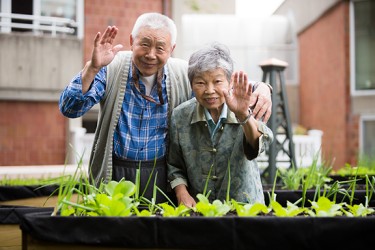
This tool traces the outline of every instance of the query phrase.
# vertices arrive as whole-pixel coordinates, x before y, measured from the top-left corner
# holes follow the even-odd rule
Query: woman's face
[[[198,102],[203,106],[208,109],[211,114],[216,114],[220,115],[223,105],[225,102],[225,98],[223,93],[223,89],[229,89],[229,83],[226,77],[224,70],[219,68],[213,70],[200,73],[195,75],[192,82],[192,89]]]

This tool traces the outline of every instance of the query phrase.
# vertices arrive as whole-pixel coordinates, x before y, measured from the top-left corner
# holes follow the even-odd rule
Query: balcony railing
[[[73,35],[77,33],[78,24],[74,20],[66,18],[43,16],[30,15],[20,14],[0,13],[0,33],[10,33],[14,28],[23,30],[27,31],[29,30],[36,34],[49,32],[52,36],[56,36],[58,34],[62,34]],[[19,22],[22,20],[23,22]]]
[[[321,162],[321,140],[323,132],[319,130],[309,130],[307,135],[293,135],[293,141],[295,148],[295,154],[297,167],[306,167],[311,166],[315,161],[318,166]],[[75,155],[76,159],[73,159],[72,165],[78,158],[82,157],[83,164],[87,166],[89,159],[94,138],[94,134],[86,133],[86,128],[73,128],[71,131],[72,153],[70,154]],[[278,167],[283,168],[287,167],[289,158],[281,152],[277,155]],[[258,164],[261,169],[264,169],[268,164],[268,156],[263,152],[257,159]],[[286,135],[284,135],[277,135],[282,137]],[[283,146],[288,147],[288,144]]]

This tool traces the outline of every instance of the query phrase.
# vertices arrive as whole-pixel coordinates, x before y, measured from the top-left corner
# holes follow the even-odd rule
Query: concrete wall
[[[75,38],[55,38],[48,36],[35,36],[31,34],[17,33],[10,33],[6,34],[0,34],[0,100],[16,100],[39,101],[57,101],[61,91],[71,79],[73,74],[82,67],[82,50],[81,41]]]
[[[188,39],[189,34],[184,34],[183,29],[183,25],[182,20],[185,14],[221,14],[228,15],[226,14],[235,15],[235,1],[221,0],[188,0],[184,1],[178,0],[173,0],[172,3],[172,17],[176,24],[178,30],[177,45],[174,51],[174,57],[184,58],[186,53],[183,44],[185,39]],[[205,23],[201,23],[202,26],[206,25]]]
[[[341,0],[286,0],[275,10],[274,14],[287,16],[292,14],[294,19],[296,20],[296,27],[297,33],[299,33],[321,17],[324,13],[327,10],[333,6]]]

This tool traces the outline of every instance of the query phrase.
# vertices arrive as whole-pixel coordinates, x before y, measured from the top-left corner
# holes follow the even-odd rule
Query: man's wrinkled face
[[[143,76],[150,76],[156,74],[167,62],[172,53],[175,46],[172,47],[171,42],[171,36],[169,32],[162,29],[151,29],[147,27],[143,27],[134,39],[131,35],[130,38],[131,49],[133,52],[133,61],[136,66]]]

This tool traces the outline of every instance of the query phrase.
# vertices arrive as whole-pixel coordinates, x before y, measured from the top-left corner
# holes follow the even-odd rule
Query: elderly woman
[[[233,73],[233,61],[230,56],[229,50],[222,44],[215,43],[193,53],[189,60],[188,75],[195,98],[181,104],[173,110],[170,129],[170,140],[168,162],[168,178],[172,188],[175,192],[179,204],[183,204],[189,207],[195,206],[196,202],[194,198],[198,194],[203,192],[208,178],[207,191],[210,191],[209,200],[225,200],[227,192],[228,183],[230,179],[230,197],[240,202],[253,203],[257,202],[264,203],[264,198],[261,180],[256,158],[273,139],[273,133],[263,122],[255,119],[252,115],[250,100],[254,86],[248,82],[247,74],[241,71]]]

